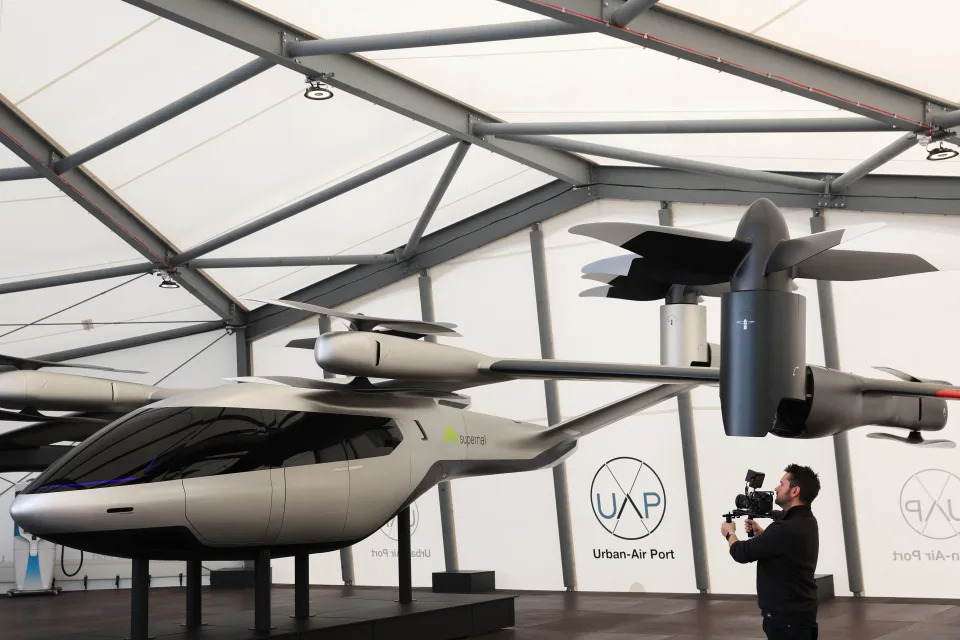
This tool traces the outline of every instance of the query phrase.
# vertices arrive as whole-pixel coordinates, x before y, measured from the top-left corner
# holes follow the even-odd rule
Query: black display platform
[[[210,570],[210,588],[254,588],[255,584],[255,573],[253,567],[239,567],[235,568],[226,568]]]
[[[310,601],[310,618],[297,620],[290,617],[294,612],[294,592],[292,588],[274,585],[272,592],[271,630],[267,634],[250,630],[254,623],[253,594],[230,590],[221,593],[236,593],[238,597],[207,602],[202,627],[187,630],[183,625],[183,613],[179,605],[183,597],[184,589],[150,589],[149,637],[158,640],[342,640],[447,640],[470,637],[492,632],[515,624],[515,596],[496,594],[478,595],[456,594],[438,594],[422,589],[414,590],[414,603],[402,605],[396,602],[397,588],[379,588],[343,589],[342,594],[312,591]],[[32,628],[14,629],[11,636],[1,633],[3,640],[49,640],[64,638],[75,640],[119,640],[130,637],[129,622],[104,616],[92,620],[79,610],[71,623],[70,605],[84,601],[83,609],[95,605],[97,592],[70,592],[55,598],[63,606],[63,622],[72,630],[68,633]],[[130,595],[125,591],[116,594],[109,592],[122,611]],[[215,592],[204,588],[204,600],[212,600]]]
[[[815,581],[818,587],[818,600],[822,602],[835,598],[835,591],[833,575],[831,574],[815,574]]]
[[[433,572],[432,577],[432,590],[437,593],[451,593],[472,594],[489,593],[495,591],[495,572],[488,570],[455,570],[456,571]]]

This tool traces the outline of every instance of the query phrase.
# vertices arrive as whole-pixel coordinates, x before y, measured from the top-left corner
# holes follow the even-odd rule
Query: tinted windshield
[[[42,493],[200,477],[389,455],[402,441],[401,432],[392,419],[383,417],[257,409],[253,408],[183,407],[148,409],[104,429],[59,460],[32,483],[24,493]]]

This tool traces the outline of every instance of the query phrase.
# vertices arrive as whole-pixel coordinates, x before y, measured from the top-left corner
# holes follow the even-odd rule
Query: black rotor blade
[[[730,278],[750,249],[750,243],[739,240],[691,230],[625,223],[591,223],[572,227],[570,232],[609,242],[643,257],[647,263],[666,269],[674,269],[682,273],[699,274],[715,278],[712,282],[721,282]],[[696,284],[671,278],[665,280],[680,284]]]
[[[798,265],[798,272],[796,277],[823,280],[840,281],[855,281],[875,279],[939,271],[939,269],[918,255],[912,254],[831,249],[805,260]]]

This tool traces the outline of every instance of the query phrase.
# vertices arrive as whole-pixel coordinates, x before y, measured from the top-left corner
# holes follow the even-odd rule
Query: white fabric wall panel
[[[850,437],[866,596],[886,597],[960,598],[960,456],[955,449],[925,448],[866,438],[868,432],[907,433],[901,430],[868,427],[852,432]],[[888,377],[871,367],[890,366],[919,377],[960,383],[960,349],[952,338],[960,311],[960,273],[952,271],[871,281],[834,284],[841,368],[866,376]],[[849,243],[852,249],[916,253],[938,265],[955,266],[960,229],[960,220],[954,217],[844,212],[827,213],[828,229],[866,222],[885,222],[887,227]],[[960,442],[960,405],[947,403],[951,413],[944,431],[928,434],[928,439],[945,438]]]
[[[223,378],[236,376],[236,339],[218,331],[92,356],[75,362],[147,371],[147,375],[99,372],[76,369],[63,369],[58,372],[152,384],[170,374],[161,385],[176,388],[203,388],[227,384]],[[57,584],[68,590],[81,589],[83,576],[89,576],[91,588],[113,588],[114,577],[120,574],[122,581],[130,578],[130,561],[96,554],[84,554],[82,570],[76,578],[67,578],[61,569],[58,552],[55,573]],[[9,515],[9,508],[13,498],[13,491],[0,494],[0,584],[13,581],[12,554],[12,539],[13,523]],[[155,586],[174,586],[179,584],[179,573],[185,573],[185,563],[155,561],[150,564]],[[80,561],[80,551],[66,549],[63,566],[72,573]],[[1,474],[0,493],[13,483],[29,476],[20,474]],[[237,566],[236,562],[204,562],[205,567]],[[0,431],[6,431],[23,425],[17,423],[2,423]]]
[[[464,569],[491,569],[496,571],[498,588],[529,589],[563,589],[562,582],[552,472],[548,469],[516,474],[507,474],[457,480],[452,483],[460,566]],[[437,320],[455,322],[464,337],[441,341],[494,356],[540,358],[538,329],[528,233],[521,232],[431,270]],[[465,390],[473,400],[471,411],[545,423],[544,387],[540,381],[517,381]]]
[[[579,590],[590,591],[696,592],[676,400],[671,400],[589,435],[580,441],[577,452],[566,461]],[[558,217],[545,224],[554,338],[557,358],[613,362],[659,363],[659,304],[578,297],[579,292],[597,284],[580,278],[582,266],[595,260],[625,252],[611,245],[568,233],[569,227],[586,222],[613,221],[658,224],[658,203],[601,200]],[[646,385],[596,382],[565,382],[560,385],[561,412],[566,419],[641,390]],[[643,514],[643,520],[629,508],[621,509],[636,474],[637,482],[629,493]],[[627,553],[626,557],[613,557],[619,552]]]

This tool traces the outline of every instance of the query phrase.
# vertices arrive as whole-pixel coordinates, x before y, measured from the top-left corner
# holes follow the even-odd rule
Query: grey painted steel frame
[[[861,553],[859,538],[853,483],[853,474],[850,455],[849,432],[842,432],[833,436],[834,448],[844,543],[850,591],[856,596],[862,596],[864,590]],[[825,366],[836,370],[840,370],[839,348],[831,281],[818,281],[817,286],[825,361]],[[817,233],[825,230],[825,221],[821,211],[815,210],[810,222],[812,232]]]
[[[883,122],[900,129],[913,131],[922,128],[908,121],[929,123],[938,116],[960,109],[960,105],[816,57],[687,13],[659,5],[652,7],[630,22],[625,29],[609,23],[613,13],[624,4],[618,0],[551,0],[549,5],[532,0],[499,0],[505,3],[661,52]]]
[[[541,354],[542,359],[555,359],[551,316],[544,241],[540,222],[533,224],[529,234]],[[569,495],[565,461],[552,468],[554,487],[563,582],[567,591],[575,591],[577,587],[575,559],[569,501]],[[544,388],[548,422],[549,427],[557,424],[562,420],[559,401],[558,384],[556,380],[544,380]]]
[[[869,211],[953,215],[960,213],[960,179],[947,177],[883,176],[868,175],[856,183],[841,197],[787,190],[774,191],[767,186],[750,181],[699,175],[674,170],[636,167],[598,167],[596,184],[586,188],[573,189],[557,180],[424,237],[419,246],[419,254],[408,261],[391,265],[364,265],[349,269],[288,295],[288,299],[334,307],[446,261],[522,230],[532,223],[549,219],[598,198],[733,205],[748,205],[759,198],[770,198],[781,207],[810,209],[822,206]],[[311,314],[290,309],[278,311],[264,307],[250,312],[248,340],[254,340],[307,318]],[[819,174],[792,174],[810,178],[823,177]]]
[[[55,362],[64,362],[125,349],[143,346],[169,340],[225,329],[227,325],[222,321],[211,321],[179,328],[162,331],[84,347],[36,356],[37,359]]]
[[[58,176],[51,166],[65,153],[58,146],[5,99],[0,95],[0,141],[15,154],[139,253],[152,262],[163,263],[176,254],[176,250],[109,189],[83,168],[74,169],[63,176]],[[207,277],[197,272],[183,271],[173,277],[176,281],[222,318],[239,323],[243,321],[243,314],[233,298]]]
[[[590,182],[593,163],[575,155],[548,149],[536,149],[508,142],[490,142],[474,136],[470,132],[469,121],[499,122],[497,118],[439,93],[356,55],[344,54],[291,58],[285,55],[287,45],[300,41],[319,40],[317,36],[245,5],[219,0],[124,0],[130,4],[274,62],[309,77],[323,76],[327,84],[466,141],[574,184],[585,184]]]
[[[459,570],[459,563],[452,492],[452,486],[450,481],[444,481],[437,483],[445,566],[446,572],[454,572]],[[419,295],[420,299],[422,320],[432,322],[436,321],[432,285],[432,280],[427,270],[423,270],[418,279]],[[436,335],[425,335],[424,340],[429,342],[438,343]]]
[[[708,593],[710,588],[709,569],[706,545],[705,530],[697,444],[691,392],[687,391],[677,396],[679,421],[684,471],[696,587],[702,593]],[[664,226],[674,226],[673,213],[669,202],[663,201],[659,213],[659,223]]]
[[[434,266],[524,229],[530,225],[590,202],[596,196],[592,187],[576,188],[559,181],[554,181],[426,236],[420,242],[417,255],[409,260],[393,265],[364,265],[351,268],[286,296],[285,299],[318,304],[331,308],[418,273],[422,269]],[[261,307],[249,313],[248,340],[254,340],[309,317],[310,313],[298,310]]]

